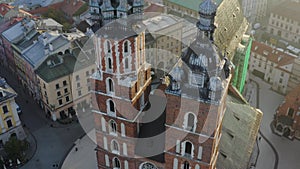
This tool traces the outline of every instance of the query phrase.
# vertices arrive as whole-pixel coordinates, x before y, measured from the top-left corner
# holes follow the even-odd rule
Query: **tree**
[[[10,139],[6,142],[4,146],[4,150],[7,155],[7,158],[13,160],[11,161],[16,161],[18,159],[22,161],[24,160],[24,152],[27,150],[28,146],[28,142],[26,141],[19,140],[15,137],[10,137]]]

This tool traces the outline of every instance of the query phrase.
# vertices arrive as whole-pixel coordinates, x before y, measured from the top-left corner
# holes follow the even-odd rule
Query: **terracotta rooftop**
[[[1,3],[0,6],[0,13],[2,17],[9,11],[14,8],[14,7],[4,3]]]
[[[164,6],[160,4],[154,3],[150,3],[152,4],[143,11],[148,12],[154,12],[163,13],[164,11]]]
[[[256,53],[267,58],[267,60],[271,61],[271,62],[275,63],[279,66],[287,65],[293,63],[295,58],[295,57],[283,52],[269,46],[263,43],[261,43],[257,41],[253,41],[253,42],[252,46],[251,51]]]
[[[69,16],[73,16],[77,10],[80,10],[78,9],[82,7],[81,6],[86,2],[79,0],[64,0],[61,5],[60,10],[61,8],[64,12],[65,13],[69,15]]]

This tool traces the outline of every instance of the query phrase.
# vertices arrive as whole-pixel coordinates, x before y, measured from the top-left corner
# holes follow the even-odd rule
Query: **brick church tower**
[[[195,40],[192,42],[187,51],[171,72],[169,77],[170,84],[166,90],[167,101],[166,116],[165,168],[170,169],[215,169],[218,155],[218,148],[221,136],[222,122],[226,106],[225,103],[231,76],[228,61],[218,51],[215,45],[213,45],[213,33],[215,28],[214,21],[214,17],[218,6],[211,0],[204,0],[199,7],[200,20],[197,24],[198,32]]]
[[[146,116],[157,113],[145,109],[157,107],[151,100],[154,94],[150,94],[151,84],[150,66],[145,61],[145,28],[143,24],[139,24],[136,20],[132,23],[125,19],[120,19],[105,25],[94,37],[94,42],[98,68],[97,72],[94,76],[94,104],[93,102],[97,145],[96,152],[99,169],[195,169],[215,169],[218,155],[218,147],[221,135],[222,124],[228,87],[231,76],[228,61],[218,51],[216,47],[211,43],[213,39],[212,35],[214,28],[213,22],[216,7],[212,0],[204,0],[200,5],[200,17],[205,15],[205,19],[200,19],[197,25],[199,29],[197,37],[172,70],[167,73],[165,84],[161,84],[159,88],[163,93],[159,95],[165,98],[166,102],[161,115],[152,122],[145,122]],[[150,152],[157,147],[160,152],[156,154]],[[157,98],[159,104],[164,104],[163,99]],[[153,133],[159,135],[158,137],[147,137]]]
[[[96,101],[94,104],[94,110],[97,146],[97,156],[99,169],[110,168],[135,168],[135,161],[133,158],[135,155],[134,149],[136,142],[133,138],[137,138],[138,134],[139,126],[137,117],[140,115],[147,104],[151,86],[150,65],[145,62],[145,30],[142,25],[129,23],[123,20],[117,20],[108,24],[102,29],[97,34],[94,41],[96,51],[97,63],[98,67],[97,76],[94,80],[94,87],[95,85],[94,96]]]

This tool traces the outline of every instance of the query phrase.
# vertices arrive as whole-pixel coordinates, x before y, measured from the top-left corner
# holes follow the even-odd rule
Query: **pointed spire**
[[[206,14],[206,15],[210,15],[214,14],[217,10],[217,6],[218,7],[216,3],[212,0],[204,0],[201,4],[200,2],[199,9],[199,13]]]

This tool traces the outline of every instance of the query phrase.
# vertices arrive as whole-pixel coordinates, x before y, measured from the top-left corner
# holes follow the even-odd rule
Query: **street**
[[[30,161],[20,168],[23,169],[44,169],[59,168],[62,164],[64,159],[68,152],[70,148],[72,148],[73,144],[84,132],[79,123],[75,122],[71,124],[67,125],[63,125],[46,118],[45,113],[38,105],[21,85],[17,80],[15,74],[10,71],[5,67],[1,66],[0,69],[0,76],[4,77],[10,86],[16,91],[18,95],[16,101],[19,105],[22,110],[20,117],[22,123],[31,132],[35,139],[37,144],[36,151],[32,159],[29,159]],[[52,123],[54,127],[50,127]]]
[[[278,165],[277,169],[299,169],[300,163],[298,157],[298,152],[300,152],[300,141],[296,139],[292,141],[287,138],[278,136],[273,133],[270,127],[274,115],[277,108],[282,102],[284,100],[284,96],[281,95],[270,89],[270,85],[265,82],[259,78],[252,75],[249,76],[252,81],[249,85],[251,89],[248,88],[247,90],[251,90],[253,91],[249,102],[252,106],[257,107],[262,110],[263,114],[263,118],[261,124],[260,131],[273,146],[278,154]],[[270,146],[265,139],[261,139],[259,142],[260,153],[259,158],[257,162],[256,169],[276,169],[276,165],[274,168],[275,160],[275,155]],[[257,103],[257,93],[259,97],[258,100],[258,106]]]

